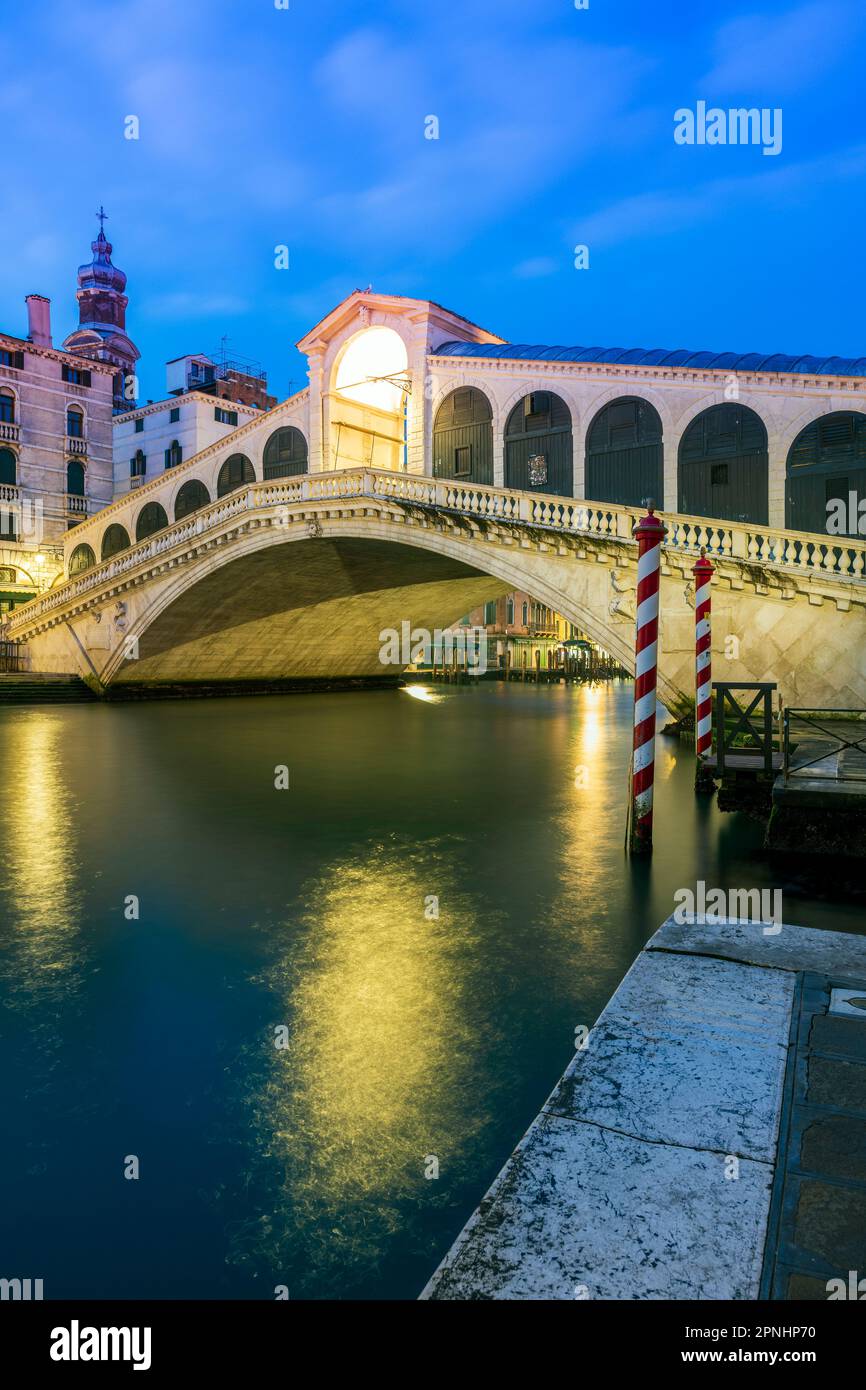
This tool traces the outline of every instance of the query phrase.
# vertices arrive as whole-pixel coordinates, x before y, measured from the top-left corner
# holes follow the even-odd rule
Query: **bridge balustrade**
[[[366,469],[304,475],[249,484],[209,504],[187,517],[17,610],[14,623],[21,626],[160,555],[185,546],[196,537],[213,532],[242,513],[321,501],[370,497],[417,505],[445,515],[452,513],[535,527],[552,533],[586,535],[632,543],[632,529],[643,513],[641,508],[528,493],[446,479]],[[761,565],[765,564],[828,577],[862,580],[866,571],[866,543],[847,539],[843,545],[831,544],[827,537],[780,531],[766,527],[666,514],[665,550],[696,554],[703,548],[711,555]]]

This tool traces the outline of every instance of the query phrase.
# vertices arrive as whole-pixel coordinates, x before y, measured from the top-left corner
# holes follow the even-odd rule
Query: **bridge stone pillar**
[[[768,480],[768,523],[771,527],[784,529],[785,521],[786,451],[779,434],[771,434],[768,438],[769,475]]]
[[[325,460],[325,441],[323,437],[323,414],[322,409],[324,344],[308,351],[310,392],[309,397],[309,437],[308,441],[309,457],[309,472],[319,472],[328,466]]]
[[[587,433],[591,420],[585,411],[581,412],[580,418],[576,417],[572,407],[573,472],[573,496],[580,499],[586,498],[585,470],[586,444]]]
[[[672,438],[665,436],[663,446],[664,497],[658,500],[661,510],[668,513],[678,511],[678,450],[681,434],[677,432],[676,436]]]
[[[422,322],[413,324],[410,340],[407,345],[408,369],[412,384],[412,392],[408,399],[407,416],[407,471],[416,474],[424,474],[432,471],[429,465],[431,450],[427,445],[428,438],[432,438],[432,426],[431,405],[428,399],[427,337],[426,324]]]
[[[493,407],[493,418],[492,422],[493,434],[493,485],[499,487],[505,487],[505,456],[504,433],[505,423],[498,402],[493,398],[491,402]]]

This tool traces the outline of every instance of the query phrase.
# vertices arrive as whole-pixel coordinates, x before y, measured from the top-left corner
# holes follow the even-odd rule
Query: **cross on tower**
[[[104,221],[108,219],[108,215],[104,213],[104,209],[102,205],[100,205],[100,209],[96,215],[98,220],[100,220],[101,228],[101,232],[104,232]]]

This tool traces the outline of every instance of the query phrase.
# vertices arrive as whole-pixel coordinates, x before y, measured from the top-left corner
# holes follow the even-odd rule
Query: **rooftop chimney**
[[[32,294],[25,297],[28,311],[28,337],[36,345],[47,347],[52,347],[50,320],[50,299],[38,294]]]

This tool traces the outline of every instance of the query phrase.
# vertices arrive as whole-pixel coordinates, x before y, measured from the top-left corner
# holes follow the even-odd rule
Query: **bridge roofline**
[[[571,367],[634,375],[636,371],[654,376],[688,380],[725,378],[735,373],[754,383],[789,382],[801,390],[804,385],[815,385],[825,391],[840,383],[856,383],[857,387],[866,388],[866,357],[855,358],[796,356],[781,354],[740,354],[658,349],[606,349],[598,347],[568,347],[503,343],[494,345],[454,339],[429,349],[428,357],[451,361],[481,363],[487,366],[520,363],[541,371],[566,371]]]
[[[474,331],[474,342],[496,345],[504,345],[504,339],[434,301],[375,292],[371,290],[355,290],[320,320],[297,341],[297,349],[305,354],[314,349],[323,338],[330,338],[346,323],[357,317],[358,309],[363,308],[414,317],[420,315],[432,318],[442,327],[463,325]]]

